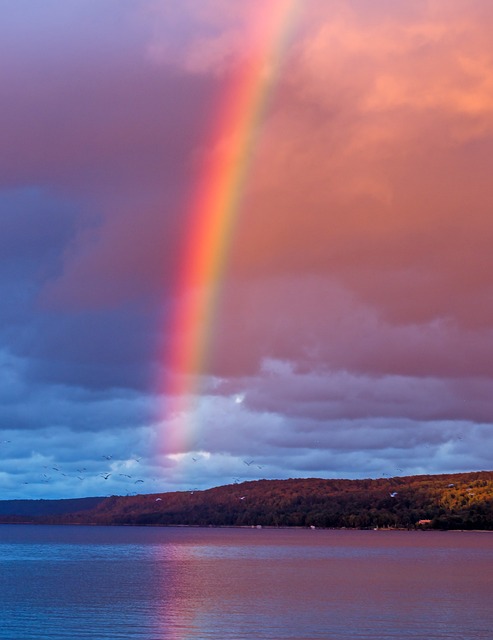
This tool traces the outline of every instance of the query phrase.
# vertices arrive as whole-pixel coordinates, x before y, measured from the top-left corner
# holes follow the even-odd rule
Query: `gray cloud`
[[[123,3],[119,0],[49,0],[40,4],[19,0],[0,7],[1,81],[4,95],[0,137],[0,497],[62,497],[201,487],[263,477],[280,478],[310,475],[356,477],[474,470],[489,467],[492,404],[491,183],[490,170],[493,92],[491,80],[491,3],[480,0],[468,3],[327,2],[315,0],[303,6],[281,66],[267,69],[278,78],[258,127],[255,147],[228,251],[222,276],[205,361],[197,374],[197,392],[173,416],[169,382],[179,378],[168,355],[177,340],[191,340],[190,327],[174,322],[176,308],[192,293],[183,283],[185,245],[191,231],[199,181],[212,184],[215,157],[228,138],[220,117],[227,96],[233,105],[237,79],[256,43],[249,37],[252,17],[264,5],[256,0],[234,9],[217,0]]]

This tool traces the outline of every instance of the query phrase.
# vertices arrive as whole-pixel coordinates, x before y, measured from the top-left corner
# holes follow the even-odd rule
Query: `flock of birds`
[[[101,458],[112,465],[112,469],[98,472],[89,471],[87,467],[80,467],[75,470],[68,473],[58,464],[44,465],[40,476],[29,481],[24,481],[25,485],[31,484],[50,483],[57,480],[57,476],[61,477],[72,478],[81,481],[98,478],[102,481],[108,481],[111,477],[113,480],[117,479],[118,483],[124,482],[128,489],[128,485],[141,485],[147,481],[142,477],[137,477],[133,474],[129,472],[128,463],[130,462],[132,467],[141,462],[142,456],[133,458],[129,461],[125,461],[126,468],[119,463],[123,462],[115,459],[113,455],[103,454]],[[248,468],[261,470],[265,467],[258,463],[253,459],[245,459],[241,461]],[[401,475],[405,470],[401,467],[396,467],[397,474],[384,472],[382,473],[382,477],[391,477],[395,475]],[[238,476],[231,479],[234,484],[239,484],[245,480],[245,476],[242,477]],[[199,463],[204,459],[200,456],[191,456],[192,463]],[[8,445],[13,442],[10,440],[0,440],[0,445]],[[192,494],[199,490],[196,486],[187,490]],[[390,497],[396,498],[399,493],[395,491],[390,493]],[[463,440],[463,434],[459,434],[456,439]],[[150,482],[156,482],[160,480],[156,478],[151,478]],[[136,494],[136,491],[131,492],[127,490],[127,495]],[[244,500],[246,496],[240,496],[239,499]],[[252,474],[248,474],[249,479]]]
[[[99,478],[103,481],[107,481],[111,478],[117,478],[124,481],[128,484],[138,485],[144,483],[145,479],[141,477],[136,477],[132,474],[121,471],[102,471],[95,473],[91,473],[87,467],[78,467],[73,473],[65,473],[59,464],[43,465],[44,470],[41,474],[40,478],[30,482],[25,480],[24,484],[38,484],[40,481],[44,483],[50,483],[56,478],[53,472],[61,477],[72,478],[82,481],[92,478]],[[246,467],[260,470],[265,467],[259,464],[253,459],[245,459],[241,461]],[[100,457],[108,463],[117,463],[113,455],[104,454]],[[232,478],[233,484],[239,484],[245,480],[245,477],[236,476]],[[191,462],[196,463],[202,461],[201,457],[191,456]],[[132,464],[141,462],[143,456],[132,458]],[[198,487],[194,487],[186,490],[192,494],[196,491],[200,491]],[[1,440],[0,444],[10,444],[11,440]],[[389,495],[394,498],[398,495],[397,492],[393,492]],[[243,501],[247,496],[243,495],[238,498]],[[397,472],[402,473],[403,469],[398,467]],[[391,474],[384,473],[381,475],[389,477]],[[156,478],[152,478],[151,481],[156,481]],[[128,491],[126,495],[132,495]]]
[[[142,456],[123,461],[127,467],[122,466],[120,461],[111,454],[103,454],[100,458],[111,466],[111,470],[97,471],[81,465],[75,469],[57,463],[43,465],[37,476],[31,475],[30,479],[23,482],[24,485],[51,484],[62,478],[73,479],[81,482],[99,479],[103,482],[110,480],[117,480],[118,484],[124,482],[128,490],[128,485],[140,485],[146,482],[144,478],[128,472],[131,470],[128,463],[130,462],[132,467],[141,462]],[[254,459],[246,459],[241,462],[248,468],[264,469],[263,465],[257,464]],[[246,478],[238,476],[231,479],[234,484],[240,484]],[[192,463],[200,463],[202,457],[191,456]],[[10,445],[12,440],[0,440],[0,445]],[[192,494],[200,488],[194,487],[187,490]],[[136,491],[127,491],[127,495],[136,495]],[[151,478],[150,482],[157,482],[157,478]],[[239,500],[244,500],[246,496],[241,496]]]
[[[48,484],[53,482],[60,478],[75,479],[79,481],[93,480],[99,478],[104,481],[108,481],[110,477],[117,477],[121,479],[125,479],[127,483],[131,483],[136,485],[146,482],[143,478],[135,476],[129,473],[118,472],[114,470],[108,471],[92,472],[86,467],[79,467],[74,470],[70,470],[57,463],[43,465],[43,467],[38,476],[23,482],[24,485],[45,483],[43,484]],[[100,457],[108,463],[115,462],[113,455],[106,454]],[[142,456],[131,459],[133,464],[138,463],[142,460]],[[12,440],[1,440],[0,445],[6,445],[11,444]]]
[[[110,471],[104,471],[94,474],[90,474],[87,467],[80,467],[76,469],[76,474],[66,473],[61,469],[59,465],[50,466],[45,464],[42,468],[46,470],[42,473],[42,481],[49,484],[54,478],[52,471],[63,477],[74,478],[80,481],[86,480],[89,478],[100,478],[106,481],[113,476],[126,479],[134,484],[144,483],[146,481],[141,478],[134,479],[134,475],[127,473],[116,472]],[[113,460],[113,455],[103,455],[102,458],[108,462]],[[133,458],[133,461],[138,463],[141,461],[142,457]],[[27,480],[23,484],[30,484]]]

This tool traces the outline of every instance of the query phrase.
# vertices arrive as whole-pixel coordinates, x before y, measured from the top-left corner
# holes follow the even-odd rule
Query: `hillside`
[[[93,508],[62,513],[56,511],[40,514],[33,510],[30,515],[24,506],[24,513],[7,512],[0,501],[0,522],[27,521],[42,523],[124,525],[254,526],[302,526],[363,528],[386,527],[411,528],[418,526],[443,529],[476,529],[493,530],[493,470],[469,473],[400,477],[370,480],[331,480],[319,479],[261,480],[228,485],[202,491],[166,493],[98,499]],[[419,525],[420,520],[431,521]]]
[[[77,512],[81,512],[93,509],[106,498],[98,497],[91,497],[87,498],[65,499],[48,499],[30,500],[26,499],[10,500],[0,500],[0,522],[5,521],[5,517],[12,516],[25,517],[34,516],[38,517],[62,515]]]

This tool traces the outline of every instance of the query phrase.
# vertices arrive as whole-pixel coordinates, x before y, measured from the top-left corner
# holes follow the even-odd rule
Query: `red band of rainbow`
[[[247,37],[247,44],[253,51],[235,74],[220,108],[212,135],[211,152],[191,204],[188,227],[188,235],[178,287],[180,294],[171,328],[173,342],[167,360],[168,375],[164,386],[165,408],[163,420],[165,431],[165,451],[171,453],[182,453],[188,450],[192,442],[197,426],[193,424],[193,400],[201,391],[201,375],[205,370],[212,328],[230,243],[240,206],[259,129],[269,96],[276,78],[300,0],[268,0],[257,4]]]

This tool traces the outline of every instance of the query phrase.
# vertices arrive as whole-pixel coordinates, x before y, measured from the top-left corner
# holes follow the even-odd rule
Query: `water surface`
[[[493,625],[493,533],[472,532],[343,531],[291,529],[230,529],[0,525],[0,573],[1,612],[0,639],[14,640],[131,640],[240,639],[322,638],[338,640],[415,639],[491,640]]]

